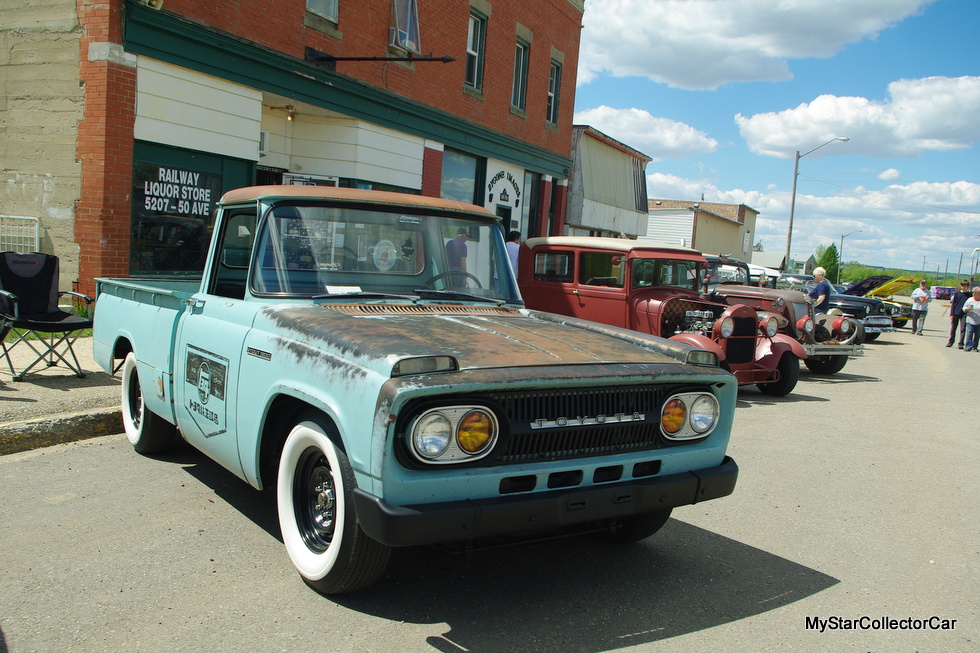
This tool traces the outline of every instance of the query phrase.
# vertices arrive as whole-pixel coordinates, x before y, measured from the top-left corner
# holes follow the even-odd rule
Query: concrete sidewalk
[[[28,373],[23,381],[13,382],[6,359],[0,357],[0,455],[76,440],[123,432],[120,411],[120,380],[118,375],[110,376],[94,363],[91,337],[78,339],[73,346],[86,378],[79,378],[61,363],[51,368],[42,363]],[[22,343],[11,351],[11,357],[18,374],[35,357],[29,347]]]

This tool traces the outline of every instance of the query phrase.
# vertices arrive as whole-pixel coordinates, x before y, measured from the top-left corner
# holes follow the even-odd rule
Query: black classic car
[[[843,313],[861,321],[864,327],[864,340],[869,342],[875,340],[883,333],[897,331],[891,316],[891,307],[887,307],[882,300],[872,297],[866,297],[862,295],[892,278],[884,275],[875,275],[850,286],[831,285],[834,290],[830,296],[829,310],[838,309]],[[815,285],[812,279],[804,284],[805,292],[809,293]]]

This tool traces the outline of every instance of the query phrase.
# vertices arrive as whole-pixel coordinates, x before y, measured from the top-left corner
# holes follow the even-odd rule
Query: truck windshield
[[[519,303],[519,295],[498,224],[491,220],[467,220],[442,216],[397,213],[378,210],[296,203],[279,203],[274,206],[260,228],[251,278],[252,292],[258,295],[283,295],[293,297],[336,297],[397,295],[418,297],[421,291],[448,291],[443,293],[422,292],[425,298],[480,299]]]
[[[694,291],[698,290],[697,262],[684,260],[660,259],[634,259],[632,269],[632,288],[662,287],[676,287]]]
[[[739,265],[724,264],[718,261],[711,261],[710,266],[706,269],[709,276],[707,283],[713,286],[718,284],[751,285],[747,268]]]

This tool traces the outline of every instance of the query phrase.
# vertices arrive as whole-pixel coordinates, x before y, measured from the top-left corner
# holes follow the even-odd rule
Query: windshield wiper
[[[346,292],[317,295],[310,298],[313,300],[319,300],[345,298],[355,297],[366,299],[395,299],[406,300],[413,303],[418,302],[418,297],[414,296],[393,293],[370,291],[352,291]]]
[[[505,305],[509,301],[500,299],[481,296],[465,292],[452,290],[440,290],[421,288],[414,291],[422,298],[430,299],[435,298],[439,299],[446,298],[458,298],[487,303],[493,303],[499,306]]]

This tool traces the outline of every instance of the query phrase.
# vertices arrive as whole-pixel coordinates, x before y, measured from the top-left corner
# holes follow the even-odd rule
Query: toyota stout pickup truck
[[[813,300],[799,290],[760,287],[752,284],[749,266],[744,261],[725,255],[706,255],[709,266],[702,275],[709,298],[725,303],[750,305],[762,316],[776,316],[779,322],[779,330],[799,341],[805,353],[803,363],[814,374],[831,375],[843,370],[850,356],[862,356],[864,352],[863,342],[863,325],[859,320],[842,315],[815,312]]]
[[[730,495],[736,483],[738,466],[726,455],[738,387],[713,350],[526,308],[521,300],[497,217],[485,209],[459,202],[399,193],[302,186],[266,186],[230,190],[219,202],[202,279],[99,279],[94,331],[95,360],[107,371],[121,368],[122,412],[126,435],[138,453],[155,455],[183,439],[256,488],[274,488],[282,539],[291,561],[307,584],[323,594],[350,592],[370,585],[382,575],[393,546],[437,545],[466,550],[581,532],[602,532],[615,541],[636,541],[660,530],[674,508]]]
[[[793,338],[778,332],[778,320],[773,316],[761,318],[753,308],[744,304],[728,305],[702,295],[701,273],[708,263],[698,250],[654,245],[642,241],[616,238],[555,236],[527,239],[521,252],[519,278],[522,295],[529,308],[562,314],[665,338],[715,352],[723,368],[733,373],[740,385],[757,384],[760,391],[773,396],[782,396],[791,392],[799,379],[799,360],[805,355],[801,345]]]

